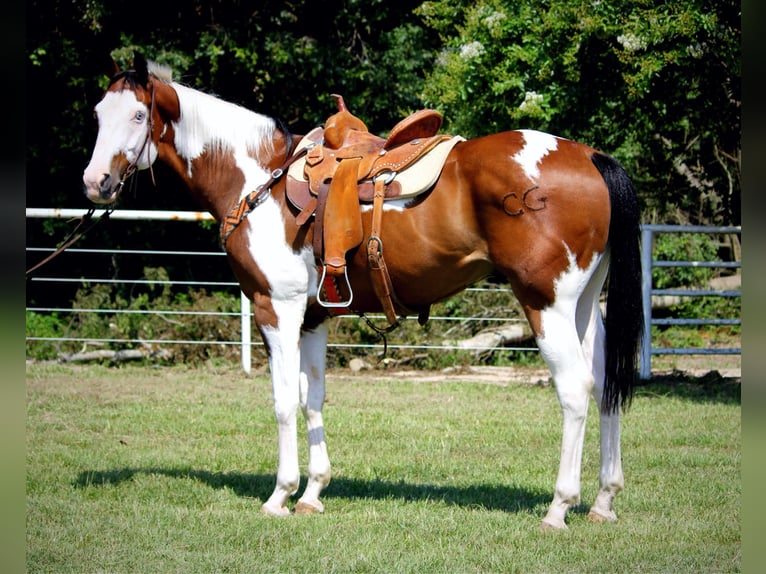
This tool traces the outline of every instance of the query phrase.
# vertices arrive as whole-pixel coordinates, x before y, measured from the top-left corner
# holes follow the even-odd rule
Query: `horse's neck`
[[[174,122],[174,135],[172,143],[162,158],[180,175],[201,207],[210,212],[220,222],[242,198],[267,181],[272,170],[279,166],[284,158],[289,144],[283,134],[275,129],[275,120],[195,90],[173,84],[178,97],[180,115]]]

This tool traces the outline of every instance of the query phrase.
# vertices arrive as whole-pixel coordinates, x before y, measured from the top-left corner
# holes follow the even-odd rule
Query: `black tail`
[[[603,412],[616,412],[621,406],[624,410],[630,404],[637,379],[637,363],[643,328],[642,282],[641,275],[639,208],[630,178],[616,160],[600,153],[596,153],[590,158],[601,174],[608,188],[611,206],[611,217],[609,230],[610,260],[607,293],[607,305],[605,321],[606,339],[606,367],[603,398],[601,408]]]

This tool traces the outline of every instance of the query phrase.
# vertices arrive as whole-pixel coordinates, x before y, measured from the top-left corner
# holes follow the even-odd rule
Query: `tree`
[[[422,94],[424,103],[443,110],[449,129],[470,136],[517,127],[537,128],[584,141],[615,155],[634,177],[644,203],[645,219],[679,218],[685,222],[709,224],[739,223],[741,186],[740,7],[731,0],[690,0],[674,4],[656,0],[574,3],[567,0],[532,0],[522,3],[499,0],[460,1],[438,0],[424,2],[417,10],[428,27],[438,32],[444,44],[435,69],[429,74]]]

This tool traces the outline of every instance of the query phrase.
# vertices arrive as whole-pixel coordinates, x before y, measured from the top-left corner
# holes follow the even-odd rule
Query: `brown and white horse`
[[[541,353],[551,371],[563,416],[561,459],[552,502],[542,522],[543,528],[564,528],[567,509],[579,502],[583,445],[590,396],[600,403],[601,456],[598,493],[588,515],[595,521],[616,521],[612,500],[624,487],[620,445],[620,412],[631,400],[642,320],[638,205],[628,176],[614,160],[588,146],[545,133],[525,130],[499,133],[457,143],[432,190],[412,200],[385,201],[381,239],[385,246],[385,260],[398,300],[410,310],[424,310],[494,272],[506,276],[525,311]],[[308,481],[294,512],[323,512],[320,494],[332,478],[322,415],[325,392],[325,357],[330,310],[317,302],[319,274],[312,246],[314,219],[299,225],[278,170],[291,155],[299,139],[273,119],[172,81],[168,71],[136,55],[134,68],[115,72],[103,99],[94,107],[100,125],[92,157],[83,177],[86,196],[97,205],[115,202],[126,178],[137,169],[147,169],[159,158],[179,175],[199,204],[221,222],[254,190],[263,187],[246,216],[226,240],[227,256],[244,293],[253,300],[254,318],[269,354],[278,437],[278,464],[275,489],[261,509],[271,515],[288,515],[288,499],[298,491],[300,476],[297,437],[297,413],[300,408],[308,426]],[[378,312],[382,309],[370,279],[366,252],[349,252],[348,277],[354,293],[353,312]],[[602,319],[599,296],[608,277],[606,319]],[[369,236],[371,212],[363,212],[364,237]]]

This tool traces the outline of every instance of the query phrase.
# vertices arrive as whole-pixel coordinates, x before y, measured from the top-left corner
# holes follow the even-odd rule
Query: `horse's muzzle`
[[[108,204],[114,202],[117,198],[122,187],[122,182],[118,181],[115,186],[115,179],[109,174],[103,174],[103,177],[97,182],[84,177],[84,192],[87,198],[95,204]]]

